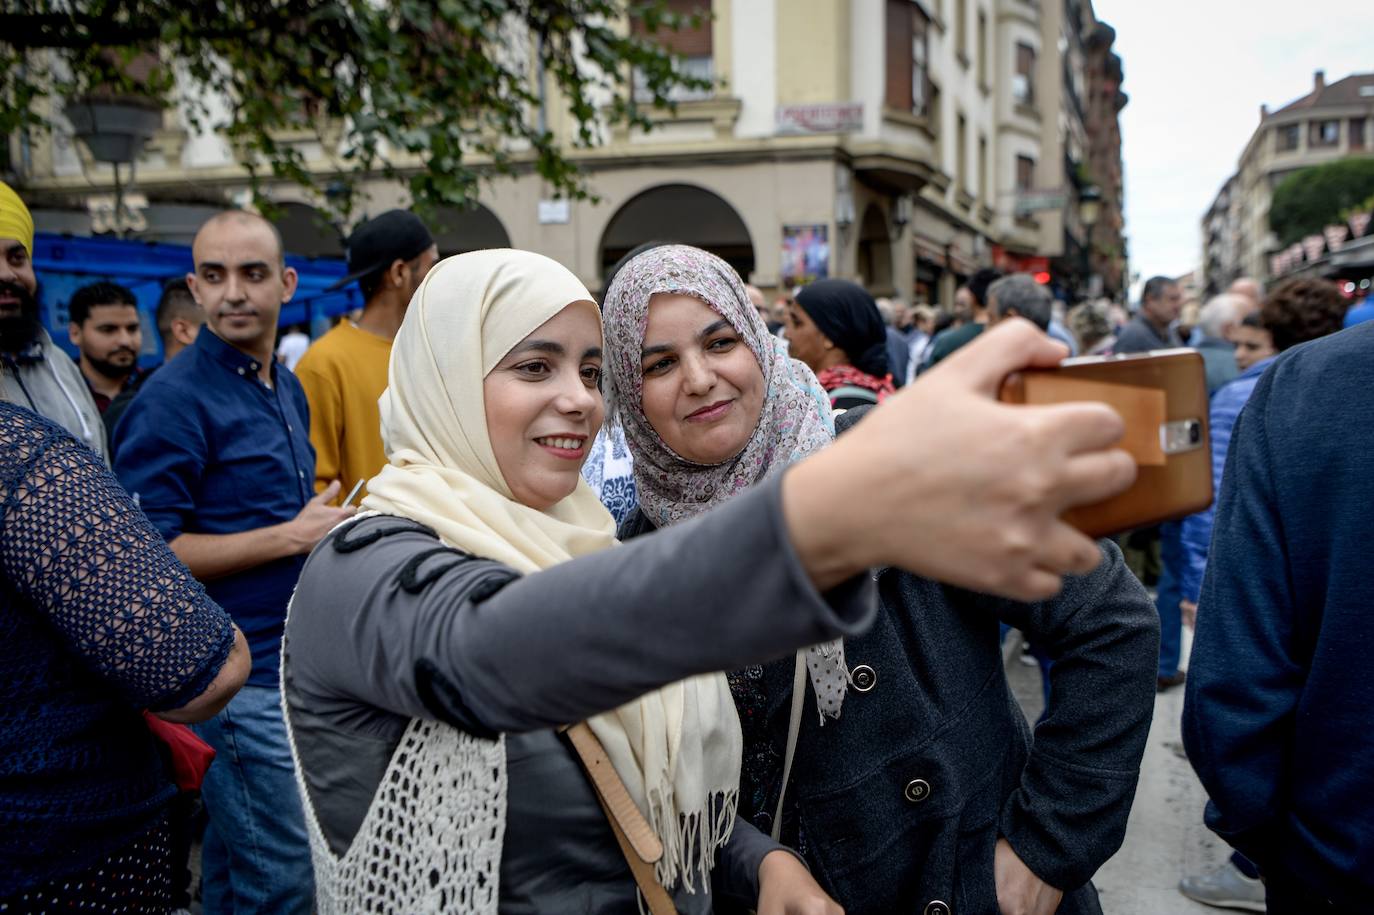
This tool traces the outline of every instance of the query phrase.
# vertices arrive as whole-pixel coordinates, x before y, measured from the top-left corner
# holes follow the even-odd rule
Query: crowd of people
[[[1138,313],[1091,301],[1066,310],[1032,277],[981,270],[960,287],[953,311],[875,298],[850,280],[823,279],[769,301],[722,259],[693,247],[652,241],[628,253],[595,296],[566,267],[533,252],[489,249],[442,259],[423,220],[389,210],[353,231],[344,283],[358,283],[366,305],[310,345],[280,345],[279,315],[297,285],[274,225],[251,212],[223,211],[198,230],[189,275],[166,285],[155,314],[164,363],[146,372],[136,299],[117,283],[92,283],[68,302],[75,362],[54,345],[39,319],[32,218],[13,190],[0,184],[0,558],[5,568],[0,729],[0,912],[170,912],[191,904],[187,854],[198,843],[203,912],[1007,913],[1102,912],[1091,877],[1122,843],[1158,692],[1187,683],[1184,730],[1189,756],[1211,798],[1206,820],[1237,852],[1220,872],[1185,877],[1180,890],[1203,902],[1278,912],[1360,912],[1374,873],[1374,822],[1366,802],[1361,557],[1374,429],[1374,323],[1342,332],[1349,304],[1323,280],[1238,285],[1205,305],[1187,337],[1179,334],[1180,289],[1164,277],[1147,281]],[[1081,354],[1135,353],[1191,344],[1205,362],[1217,507],[1156,529],[1092,541],[1059,517],[1125,489],[1136,477],[1117,414],[1098,403],[1016,408],[995,400],[1005,376]],[[1022,633],[1045,671],[1046,711],[1030,726],[1007,685],[1001,643],[1010,627]],[[1181,653],[1183,624],[1197,626],[1187,678]]]

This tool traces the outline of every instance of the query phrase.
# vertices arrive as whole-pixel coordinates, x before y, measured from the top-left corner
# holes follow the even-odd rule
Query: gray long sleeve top
[[[285,700],[307,785],[326,840],[341,854],[355,836],[405,726],[414,717],[442,720],[479,737],[507,733],[508,805],[501,868],[501,913],[638,911],[634,883],[579,764],[554,731],[689,676],[774,659],[802,647],[866,629],[877,611],[874,584],[865,574],[822,596],[813,587],[784,533],[780,478],[763,484],[724,507],[657,535],[526,576],[498,563],[442,547],[432,532],[403,518],[364,518],[318,545],[302,572],[283,643]],[[715,893],[752,905],[756,897],[758,864],[776,845],[741,819],[716,866]],[[710,913],[714,894],[677,892],[675,902],[683,913]]]
[[[63,427],[79,440],[97,452],[107,466],[111,463],[104,425],[86,382],[75,362],[53,342],[46,330],[39,329],[37,338],[21,353],[0,353],[0,400],[28,408]]]

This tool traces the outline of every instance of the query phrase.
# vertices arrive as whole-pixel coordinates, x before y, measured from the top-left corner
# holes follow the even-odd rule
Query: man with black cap
[[[304,387],[310,407],[310,438],[316,452],[315,487],[319,493],[337,478],[346,497],[357,481],[365,481],[380,471],[387,461],[381,437],[378,399],[387,386],[391,346],[412,297],[427,272],[438,260],[437,248],[426,226],[414,214],[395,208],[357,227],[347,243],[348,274],[335,288],[357,280],[366,301],[363,312],[356,322],[345,320],[311,346],[294,370]]]

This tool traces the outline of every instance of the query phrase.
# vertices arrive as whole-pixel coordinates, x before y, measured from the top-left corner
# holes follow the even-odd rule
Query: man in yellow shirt
[[[340,499],[345,498],[357,481],[370,479],[387,463],[380,431],[378,400],[388,383],[388,367],[392,344],[411,299],[427,272],[438,260],[437,248],[427,227],[415,215],[403,210],[390,210],[359,226],[348,240],[347,253],[349,273],[334,289],[357,280],[366,302],[361,317],[355,322],[345,320],[313,344],[294,369],[306,392],[310,408],[310,439],[316,451],[315,491],[323,491],[335,478],[341,482]]]

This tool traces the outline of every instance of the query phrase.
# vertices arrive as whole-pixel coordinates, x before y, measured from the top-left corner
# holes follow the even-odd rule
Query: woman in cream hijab
[[[538,254],[497,249],[450,258],[436,266],[418,292],[396,339],[380,414],[390,464],[370,482],[363,513],[317,548],[300,580],[287,628],[283,665],[287,715],[308,808],[321,911],[637,912],[634,881],[574,755],[553,729],[585,719],[663,849],[654,871],[682,912],[710,912],[718,894],[775,912],[835,911],[795,857],[735,818],[741,746],[738,718],[721,670],[741,655],[773,656],[868,618],[872,600],[862,584],[828,601],[778,555],[771,586],[794,591],[806,610],[795,619],[721,628],[718,585],[700,573],[706,563],[724,566],[740,538],[718,528],[744,526],[763,536],[781,519],[767,512],[668,544],[589,557],[615,546],[613,521],[577,473],[602,420],[600,323],[592,298],[570,272]],[[681,551],[702,553],[699,562],[677,562]],[[386,862],[391,879],[376,880],[377,862]]]
[[[924,384],[927,399],[900,396],[847,438],[700,516],[617,547],[611,520],[577,473],[604,416],[600,322],[590,294],[569,271],[539,254],[495,249],[448,258],[431,271],[415,295],[394,344],[380,417],[390,464],[370,482],[363,512],[315,547],[301,574],[282,645],[283,703],[305,801],[321,912],[638,913],[636,882],[593,790],[559,728],[586,720],[628,795],[625,804],[652,835],[630,838],[681,913],[708,913],[722,897],[767,915],[838,912],[796,858],[735,817],[741,736],[721,670],[739,669],[863,630],[876,610],[870,566],[900,565],[978,587],[992,570],[1002,591],[1028,595],[1048,593],[1065,573],[1097,560],[1096,548],[1056,520],[1065,505],[1110,494],[1130,484],[1129,460],[1102,451],[1121,431],[1107,408],[1046,408],[1037,416],[993,404],[985,376],[1054,361],[1060,352],[1015,329],[988,334],[979,366],[959,360]],[[1016,467],[1051,483],[1034,505],[1006,487],[1007,463],[996,454],[981,462],[971,446],[1016,432],[1018,423],[1047,436],[1047,447]],[[1009,554],[1007,531],[1036,546]]]

